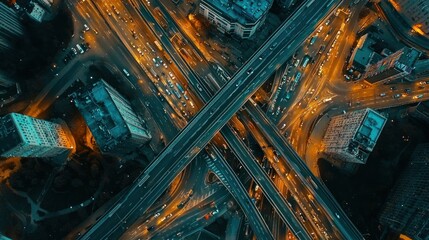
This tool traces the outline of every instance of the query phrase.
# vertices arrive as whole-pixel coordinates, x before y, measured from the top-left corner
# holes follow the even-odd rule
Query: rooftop
[[[273,0],[203,0],[200,2],[217,9],[226,18],[244,25],[249,23],[253,23],[257,21],[268,11],[272,4]]]
[[[367,112],[363,120],[363,121],[355,135],[354,140],[359,143],[360,147],[368,151],[372,151],[383,128],[387,120],[386,118],[378,113],[371,109],[366,109]]]
[[[122,117],[121,114],[108,91],[107,89],[112,87],[103,81],[100,81],[95,83],[92,88],[79,94],[74,95],[74,102],[76,106],[82,114],[98,145],[103,152],[108,152],[117,145],[130,133],[126,123]]]
[[[368,63],[369,63],[371,58],[371,54],[373,54],[373,50],[370,47],[375,43],[375,39],[374,41],[369,34],[364,34],[358,41],[357,45],[354,50],[352,54],[351,58],[353,61],[353,65],[356,65],[354,66],[360,68],[363,70]]]

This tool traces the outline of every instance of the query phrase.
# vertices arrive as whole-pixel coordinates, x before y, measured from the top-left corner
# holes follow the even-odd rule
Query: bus
[[[310,58],[310,56],[306,55],[305,55],[302,62],[302,67],[304,68],[308,65]]]
[[[161,52],[163,49],[160,43],[156,40],[155,39],[154,43]]]
[[[168,26],[167,22],[164,16],[159,7],[156,7],[154,10],[156,14],[157,15],[154,15],[155,18],[160,25],[163,29],[167,30]]]

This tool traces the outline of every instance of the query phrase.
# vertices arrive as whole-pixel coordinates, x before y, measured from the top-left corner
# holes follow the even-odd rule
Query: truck
[[[317,39],[317,36],[313,36],[311,39],[309,44],[312,45],[314,44]]]
[[[151,74],[156,78],[159,78],[158,74],[157,74],[153,68],[151,68],[149,69]]]
[[[155,39],[154,43],[159,50],[162,51],[163,49],[160,43],[156,40]]]
[[[301,72],[297,72],[295,75],[295,77],[294,82],[298,83],[299,82],[302,75]]]

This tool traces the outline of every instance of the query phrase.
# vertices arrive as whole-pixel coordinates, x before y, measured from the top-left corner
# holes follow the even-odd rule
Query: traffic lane
[[[281,184],[285,186],[289,189],[295,189],[295,192],[292,191],[290,192],[294,199],[302,199],[298,201],[299,203],[300,211],[304,212],[307,218],[311,220],[313,215],[310,211],[305,209],[311,209],[317,212],[317,208],[314,208],[309,202],[305,200],[308,194],[304,189],[302,184],[296,184],[300,182],[294,180],[296,174],[290,174],[291,170],[287,169],[283,166],[282,161],[276,162],[270,158],[268,158],[276,172],[278,173],[278,179],[282,180]],[[256,133],[257,129],[253,127],[252,120],[247,117],[243,116],[242,115],[242,119],[247,123],[248,128],[252,129],[252,134],[257,134],[258,135],[261,133]],[[304,224],[307,228],[310,233],[315,231],[319,232],[315,224],[311,221],[306,222],[303,220]],[[270,144],[262,143],[265,145],[272,145]],[[321,234],[320,237],[325,238]],[[299,191],[296,190],[298,187]],[[284,177],[286,175],[287,179]],[[272,133],[267,133],[270,134]]]
[[[205,199],[199,203],[194,207],[186,210],[174,215],[173,217],[168,220],[167,224],[161,226],[157,225],[154,233],[148,232],[144,232],[148,234],[139,235],[135,237],[156,238],[165,237],[174,232],[179,232],[182,228],[186,228],[189,224],[193,223],[196,218],[201,218],[208,213],[218,208],[216,206],[224,206],[231,197],[228,193],[224,187],[212,195]],[[123,236],[122,235],[121,239],[129,239]],[[213,208],[212,203],[216,203]],[[147,224],[148,226],[154,224]],[[157,217],[161,219],[161,216]]]
[[[288,163],[298,176],[301,182],[314,197],[317,202],[327,213],[332,223],[334,223],[338,232],[341,236],[338,237],[345,237],[355,239],[363,239],[361,235],[353,225],[339,206],[335,199],[322,183],[314,187],[307,179],[311,179],[311,182],[317,183],[318,181],[312,174],[308,168],[286,141],[283,141],[281,136],[272,124],[260,124],[259,119],[263,122],[268,122],[261,112],[257,111],[250,103],[245,106],[254,110],[249,112],[259,127],[263,130],[265,137],[269,139],[275,147],[278,152],[288,161]],[[335,216],[337,213],[343,220],[340,223]],[[270,131],[266,129],[273,129]],[[346,229],[348,231],[342,231]]]
[[[237,201],[241,207],[248,218],[251,219],[250,224],[255,233],[259,238],[266,239],[273,239],[268,227],[261,214],[257,209],[247,193],[245,188],[231,168],[226,162],[223,158],[221,153],[217,148],[213,148],[213,151],[210,155],[213,159],[212,163],[220,174],[218,177],[224,184]]]
[[[291,211],[286,203],[281,197],[278,192],[278,191],[265,172],[257,162],[257,160],[245,150],[246,146],[240,141],[236,138],[230,128],[227,127],[222,129],[221,131],[225,138],[228,138],[230,146],[233,150],[240,161],[242,165],[252,177],[256,183],[260,186],[265,196],[270,202],[282,219],[293,231],[296,235],[300,232],[306,232],[304,228],[301,224],[296,217]],[[302,234],[301,237],[303,239],[311,239],[309,235]]]

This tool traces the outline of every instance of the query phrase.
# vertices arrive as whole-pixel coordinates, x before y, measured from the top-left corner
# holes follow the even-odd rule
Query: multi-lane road
[[[172,176],[183,168],[205,145],[241,106],[260,86],[264,81],[266,76],[276,68],[276,64],[291,56],[289,49],[293,51],[305,39],[299,34],[305,33],[304,28],[309,32],[316,22],[331,10],[332,1],[323,4],[310,1],[305,5],[270,38],[252,57],[233,77],[229,83],[192,119],[185,129],[165,148],[154,162],[145,172],[131,189],[126,198],[121,201],[92,228],[88,232],[83,238],[110,236],[120,227],[116,220],[112,221],[111,216],[115,215],[123,221],[127,221],[133,209],[121,207],[130,205],[127,200],[137,201],[133,206],[145,208],[154,201],[155,196],[159,196],[160,189],[164,189],[172,181],[163,173],[168,173]],[[134,199],[136,190],[143,189],[147,190],[145,196]],[[308,22],[297,22],[293,20],[304,17]],[[178,162],[166,165],[165,163],[173,159]],[[155,165],[158,171],[153,173]],[[310,11],[312,16],[306,16]],[[109,226],[108,232],[104,226]],[[232,99],[226,102],[225,99]],[[113,222],[110,224],[104,223]]]
[[[304,2],[295,14],[283,24],[214,97],[209,101],[210,94],[196,85],[191,85],[195,93],[208,103],[170,143],[136,181],[129,191],[112,206],[82,238],[89,239],[115,238],[120,236],[131,224],[155,202],[173,180],[205,146],[255,92],[271,74],[303,44],[314,29],[339,3],[333,0],[324,2],[309,0]],[[94,1],[94,3],[81,2],[77,16],[82,14],[97,16],[96,20],[83,18],[78,19],[81,24],[89,22],[94,32],[104,31],[111,35],[110,29],[117,33],[117,38],[111,39],[84,34],[90,42],[94,37],[98,42],[92,42],[94,56],[106,54],[98,49],[111,49],[113,54],[109,58],[120,62],[127,59],[117,70],[127,69],[133,75],[126,78],[133,89],[140,88],[145,92],[160,93],[168,104],[159,102],[158,96],[149,100],[151,105],[164,110],[154,113],[167,112],[174,118],[173,123],[182,127],[186,124],[186,119],[195,113],[189,102],[181,100],[179,95],[185,96],[179,87],[174,86],[166,79],[173,80],[178,76],[177,83],[182,85],[187,74],[192,75],[190,68],[178,60],[179,53],[170,49],[177,48],[164,30],[160,27],[142,4],[134,1],[124,5],[115,3]],[[310,202],[324,211],[321,224],[334,226],[328,231],[329,235],[349,239],[363,239],[360,234],[347,218],[325,187],[313,177],[296,153],[282,138],[275,126],[268,121],[258,109],[248,103],[246,108],[255,122],[268,140],[274,145],[288,166],[294,173],[302,191],[311,193],[314,199],[306,199],[304,207],[310,207]],[[249,173],[263,189],[265,195],[282,218],[300,239],[310,239],[309,233],[315,229],[320,238],[327,237],[313,225],[313,230],[301,225],[294,212],[281,198],[268,176],[242,143],[236,141],[233,149]],[[356,102],[350,109],[368,106],[384,106],[419,101],[428,97],[421,85],[410,86],[412,94],[401,92],[400,97],[394,97],[400,90],[391,91],[379,88],[357,91],[337,102]],[[47,107],[58,94],[52,94],[52,89],[60,95],[68,85],[57,84],[47,87],[36,103]],[[234,194],[236,199],[242,198],[241,205],[245,213],[255,212],[248,217],[256,216],[260,218],[247,194],[243,191]],[[254,224],[252,228],[257,236],[262,239],[270,239],[266,226]],[[168,51],[178,68],[170,64],[161,47],[156,44],[158,40],[170,50]],[[226,175],[225,184],[238,183],[238,179],[231,179],[236,175],[229,170]],[[157,36],[142,34],[134,29],[145,29],[144,32],[150,32],[149,27]],[[142,84],[142,78],[150,78],[153,84],[147,87]],[[217,154],[218,163],[225,164],[219,151],[213,147]],[[119,51],[111,46],[112,41],[122,43]],[[200,105],[192,92],[186,92],[196,104]],[[59,76],[65,79],[71,76],[70,72]],[[139,20],[142,15],[147,25],[142,25]],[[230,136],[228,142],[239,139],[235,136]],[[264,220],[258,219],[255,223],[264,224]],[[116,14],[117,8],[126,15]],[[180,94],[169,94],[169,89]],[[51,93],[50,98],[46,98],[47,91]],[[80,57],[81,61],[92,57]],[[250,209],[242,206],[250,203]],[[225,128],[221,131],[225,137]],[[77,68],[77,64],[69,68]],[[229,129],[229,135],[234,133]]]

